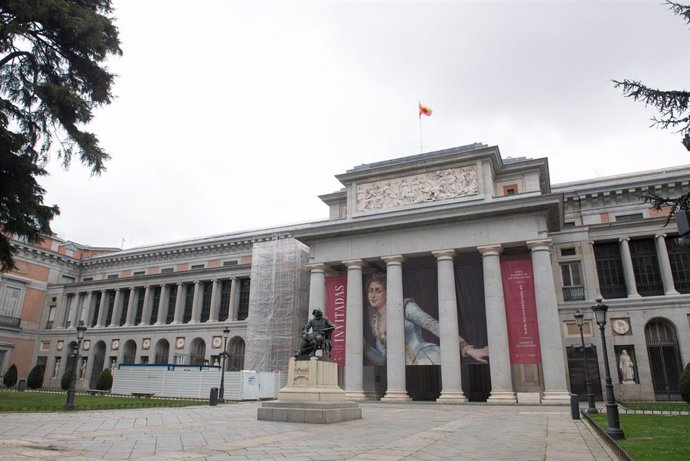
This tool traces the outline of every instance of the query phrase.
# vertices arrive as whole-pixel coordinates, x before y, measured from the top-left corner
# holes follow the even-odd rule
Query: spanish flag
[[[419,115],[421,118],[421,115],[431,116],[432,112],[432,109],[425,105],[420,102],[419,103]]]

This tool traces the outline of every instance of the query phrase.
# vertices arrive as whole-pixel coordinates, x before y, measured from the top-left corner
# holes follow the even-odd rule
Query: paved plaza
[[[583,421],[572,421],[569,407],[525,406],[500,406],[484,404],[448,405],[417,403],[400,404],[362,403],[364,419],[329,425],[319,425],[257,421],[258,401],[214,406],[63,413],[0,413],[0,460],[328,460],[547,460],[580,461],[613,459]]]

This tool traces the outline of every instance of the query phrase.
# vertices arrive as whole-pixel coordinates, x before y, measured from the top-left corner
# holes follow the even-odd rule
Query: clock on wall
[[[620,318],[621,319],[612,319],[612,327],[615,333],[619,335],[627,335],[630,330],[630,324],[628,319],[624,319]]]

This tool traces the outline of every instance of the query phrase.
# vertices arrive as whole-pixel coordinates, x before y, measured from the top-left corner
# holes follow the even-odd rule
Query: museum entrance
[[[566,348],[570,383],[570,388],[572,393],[577,394],[579,401],[584,402],[588,401],[584,362],[582,351],[582,346],[569,346]],[[589,378],[590,388],[595,400],[603,401],[600,374],[596,347],[593,345],[586,345],[585,350],[587,365],[587,373]]]

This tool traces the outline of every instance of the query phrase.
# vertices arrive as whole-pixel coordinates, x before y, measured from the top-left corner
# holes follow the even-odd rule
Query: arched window
[[[169,343],[166,339],[161,339],[156,343],[155,350],[155,359],[154,363],[159,364],[169,364],[169,352],[170,348]]]
[[[244,367],[245,343],[242,338],[236,336],[231,339],[228,345],[228,369],[234,371],[241,371]]]
[[[645,335],[655,396],[657,400],[680,400],[679,380],[682,369],[682,364],[679,347],[674,325],[666,319],[658,318],[650,321],[645,327]]]
[[[200,338],[196,338],[191,342],[190,353],[190,365],[202,365],[207,364],[205,355],[206,351],[206,346],[204,340]]]
[[[126,341],[124,345],[123,352],[123,357],[122,364],[134,364],[136,357],[136,348],[137,350],[136,344],[133,340],[129,339],[131,340]]]

